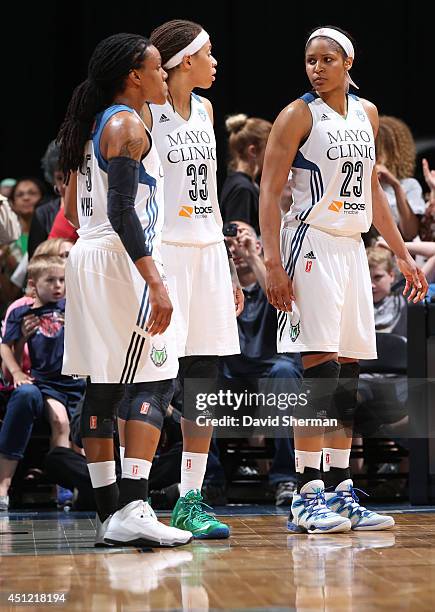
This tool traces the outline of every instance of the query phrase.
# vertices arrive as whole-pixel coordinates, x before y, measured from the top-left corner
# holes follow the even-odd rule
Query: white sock
[[[184,497],[188,491],[195,489],[201,491],[207,463],[208,453],[202,453],[182,452],[181,474],[180,497]]]
[[[121,470],[122,470],[125,453],[125,446],[120,446],[119,449],[120,458]]]
[[[123,461],[122,468],[122,478],[125,478],[137,480],[144,479],[148,479],[152,463],[146,460],[127,457],[125,457]]]
[[[116,482],[115,461],[106,461],[104,462],[88,463],[88,468],[90,475],[92,485],[93,489],[111,485]]]
[[[345,449],[323,448],[323,472],[328,472],[331,467],[344,469],[349,467],[349,464],[351,449]]]
[[[320,471],[321,461],[322,455],[322,451],[315,451],[315,452],[299,450],[295,449],[295,465],[297,473],[304,473],[305,467],[309,467]]]

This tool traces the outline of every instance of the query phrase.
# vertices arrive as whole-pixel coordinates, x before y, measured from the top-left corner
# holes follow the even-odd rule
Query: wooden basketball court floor
[[[221,509],[231,526],[232,536],[229,540],[199,541],[174,549],[97,549],[93,548],[94,518],[90,513],[12,513],[0,516],[0,610],[49,610],[91,612],[135,612],[165,610],[272,610],[329,611],[416,610],[435,611],[435,507],[422,510],[403,509],[395,512],[396,527],[390,531],[321,535],[290,535],[286,530],[287,513],[271,507],[237,507]]]

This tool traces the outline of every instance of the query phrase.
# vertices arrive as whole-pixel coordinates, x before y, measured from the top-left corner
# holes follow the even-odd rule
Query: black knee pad
[[[124,385],[117,383],[112,384],[106,383],[92,383],[88,378],[86,389],[81,415],[80,429],[82,438],[90,437],[93,438],[112,438],[114,430],[114,420],[118,406],[124,394]]]
[[[198,415],[195,411],[195,407],[198,394],[216,394],[218,390],[219,358],[216,356],[203,355],[205,356],[191,356],[180,358],[180,364],[179,379],[183,388],[183,396],[182,411],[183,417],[194,421]],[[212,416],[213,408],[209,408],[209,416]]]
[[[150,382],[135,383],[126,385],[126,392],[117,415],[128,421],[134,420],[143,422],[151,425],[155,427],[160,431],[162,428],[164,418],[174,393],[174,379]]]
[[[334,401],[331,407],[331,417],[336,418],[345,426],[352,426],[354,417],[357,407],[357,399],[358,383],[360,371],[360,366],[358,362],[349,362],[341,364],[340,374],[337,389],[334,397]]]
[[[295,405],[294,414],[295,418],[310,419],[324,419],[328,418],[331,411],[331,406],[338,383],[340,371],[340,365],[338,362],[331,360],[304,370],[303,378],[300,393],[301,396],[306,398],[306,406],[301,400]]]

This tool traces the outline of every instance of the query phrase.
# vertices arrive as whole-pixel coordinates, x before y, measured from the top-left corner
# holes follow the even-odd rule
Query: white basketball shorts
[[[302,223],[291,227],[284,226],[281,235],[281,251],[283,265],[293,282],[295,301],[292,313],[278,312],[278,331],[277,342],[279,352],[335,352],[342,357],[361,359],[377,359],[372,292],[368,265],[364,245],[360,238],[335,236],[314,228],[307,224]]]
[[[151,311],[148,287],[119,241],[109,239],[89,240],[80,239],[70,252],[66,266],[65,348],[62,373],[90,377],[93,383],[126,383],[149,382],[176,378],[178,371],[175,331],[173,321],[164,334],[152,337],[144,330]],[[162,266],[156,263],[159,271],[164,279]]]
[[[238,331],[228,258],[224,242],[203,246],[190,246],[162,243],[162,256],[165,272],[175,295],[173,303],[179,357],[194,355],[213,355],[220,356],[240,353]]]

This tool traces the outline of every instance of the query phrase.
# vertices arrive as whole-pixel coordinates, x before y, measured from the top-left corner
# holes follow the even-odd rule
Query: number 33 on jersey
[[[216,143],[213,127],[205,106],[197,95],[191,94],[191,110],[189,119],[185,120],[175,111],[169,101],[164,105],[150,105],[152,116],[152,135],[160,157],[165,178],[165,217],[162,241],[176,244],[205,245],[222,241],[222,222],[217,197],[216,170]]]

